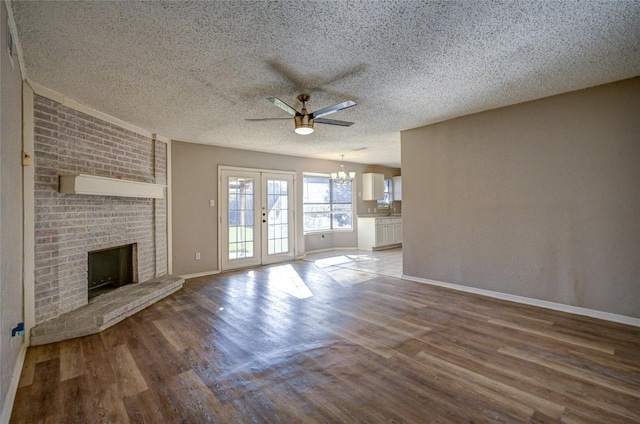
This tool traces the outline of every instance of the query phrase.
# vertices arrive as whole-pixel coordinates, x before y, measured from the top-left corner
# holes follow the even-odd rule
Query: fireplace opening
[[[134,283],[136,278],[134,270],[134,262],[136,250],[135,243],[111,248],[94,251],[88,253],[88,299],[90,299],[128,284]]]

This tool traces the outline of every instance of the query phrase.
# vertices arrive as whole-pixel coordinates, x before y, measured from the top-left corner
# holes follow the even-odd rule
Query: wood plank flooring
[[[481,297],[365,272],[363,267],[351,284],[339,264],[319,266],[312,261],[299,261],[188,280],[182,290],[97,335],[29,348],[10,423],[484,423],[640,423],[640,329],[578,316]]]

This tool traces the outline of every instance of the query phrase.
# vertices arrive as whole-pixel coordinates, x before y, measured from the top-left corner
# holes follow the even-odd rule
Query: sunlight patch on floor
[[[348,256],[342,255],[338,255],[340,256],[335,256],[327,258],[319,259],[314,261],[315,265],[321,268],[325,268],[326,267],[339,265],[347,263],[351,261]]]
[[[328,274],[341,285],[346,286],[354,285],[371,279],[375,276],[370,273],[362,272],[356,270],[341,268],[337,268],[326,271]]]
[[[269,268],[269,279],[268,286],[286,293],[299,299],[305,299],[313,296],[314,295],[299,275],[291,265],[289,264]]]
[[[364,254],[359,255],[355,254],[349,254],[347,255],[341,255],[324,258],[315,260],[314,262],[317,266],[321,268],[325,268],[331,266],[337,266],[346,264],[354,262],[373,261],[381,261],[374,257]]]
[[[381,260],[380,259],[364,254],[360,255],[347,255],[348,258],[354,261],[375,261],[379,262]]]
[[[309,254],[306,260],[314,263],[317,267],[329,272],[333,272],[332,268],[350,269],[351,270],[367,273],[401,278],[402,274],[402,248],[396,248],[379,251],[363,251],[321,252]],[[341,281],[345,281],[338,278]]]

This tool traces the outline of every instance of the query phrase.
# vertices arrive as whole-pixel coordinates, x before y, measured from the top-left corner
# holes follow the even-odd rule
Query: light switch
[[[210,207],[215,207],[215,201],[214,199],[210,199]]]

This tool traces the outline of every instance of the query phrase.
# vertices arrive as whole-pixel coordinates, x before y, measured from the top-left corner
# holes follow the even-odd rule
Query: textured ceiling
[[[72,2],[18,1],[11,2],[28,79],[81,103],[171,139],[245,149],[337,160],[345,153],[345,161],[400,166],[400,131],[460,116],[640,75],[640,1],[510,1],[506,2],[472,1],[348,1],[221,2],[123,1]],[[283,117],[289,116],[264,98],[276,96],[297,109],[296,96],[303,91],[311,95],[310,112],[350,99],[359,105],[327,117],[356,122],[351,128],[317,124],[312,136],[293,135],[292,121],[246,122],[244,118]]]

